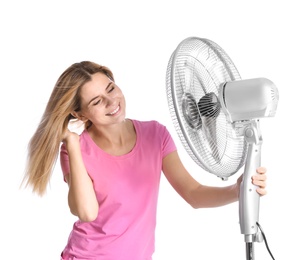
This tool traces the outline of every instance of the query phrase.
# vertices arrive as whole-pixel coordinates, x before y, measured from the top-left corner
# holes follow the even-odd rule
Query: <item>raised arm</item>
[[[216,187],[206,186],[201,184],[192,177],[187,171],[183,165],[179,157],[177,152],[175,151],[166,156],[163,160],[163,172],[170,183],[177,192],[194,208],[202,208],[217,207],[225,205],[234,202],[238,200],[239,192],[239,186],[242,179],[242,175],[238,180],[236,184],[224,187]],[[258,175],[253,176],[253,183],[261,187],[256,191],[263,195],[265,194],[265,178],[266,180],[264,173],[267,171],[263,168],[261,168]]]
[[[79,135],[72,133],[68,130],[63,141],[65,143],[69,158],[70,169],[70,173],[65,176],[67,182],[69,186],[68,199],[68,203],[72,214],[78,216],[81,221],[85,222],[89,222],[95,220],[98,214],[99,207],[97,199],[95,193],[92,181],[87,172],[82,158],[81,149],[80,151]]]

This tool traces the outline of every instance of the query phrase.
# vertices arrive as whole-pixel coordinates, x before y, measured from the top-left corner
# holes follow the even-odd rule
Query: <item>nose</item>
[[[106,107],[110,107],[110,106],[114,105],[116,99],[114,97],[110,96],[106,96],[105,99],[105,101]]]

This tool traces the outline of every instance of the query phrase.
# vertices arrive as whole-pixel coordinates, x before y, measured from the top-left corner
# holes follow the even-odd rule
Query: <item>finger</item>
[[[259,182],[259,180],[263,181],[267,180],[267,176],[263,174],[256,174],[252,176],[252,180],[255,181],[253,180],[258,180]]]
[[[268,170],[264,167],[258,167],[256,170],[257,173],[261,174],[265,174],[267,171]]]
[[[257,180],[253,180],[252,183],[257,186],[261,188],[265,188],[266,186],[266,181]]]
[[[256,192],[262,196],[266,195],[267,193],[267,191],[265,189],[259,188],[255,190],[258,191]]]

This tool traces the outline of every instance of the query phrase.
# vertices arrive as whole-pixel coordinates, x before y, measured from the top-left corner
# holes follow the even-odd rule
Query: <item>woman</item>
[[[76,215],[79,219],[74,225],[67,244],[62,253],[62,259],[75,259],[132,260],[151,259],[154,249],[154,241],[156,217],[156,210],[160,176],[162,171],[175,190],[194,208],[217,207],[237,201],[242,175],[235,185],[224,187],[213,187],[205,186],[196,181],[186,170],[179,159],[174,142],[164,126],[155,121],[144,122],[125,118],[125,99],[121,90],[115,83],[112,72],[106,67],[86,61],[73,64],[59,78],[54,88],[40,124],[29,145],[28,164],[26,175],[27,184],[32,185],[34,191],[42,195],[45,191],[55,162],[60,150],[60,157],[64,178],[69,187],[68,202],[72,214]],[[266,169],[261,167],[253,177],[253,183],[258,186],[257,192],[261,195],[265,194]],[[85,125],[85,130],[79,135],[68,130],[68,123],[74,119],[82,121]]]

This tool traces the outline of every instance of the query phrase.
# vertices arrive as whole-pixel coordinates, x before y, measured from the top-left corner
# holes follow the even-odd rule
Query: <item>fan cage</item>
[[[240,79],[239,73],[228,55],[215,43],[209,40],[195,37],[190,37],[181,42],[171,56],[168,64],[166,78],[166,85],[168,104],[172,120],[180,140],[190,157],[201,167],[208,172],[212,173],[222,178],[226,178],[234,174],[244,165],[247,150],[247,146],[243,136],[235,128],[233,124],[228,121],[224,112],[220,109],[215,111],[209,116],[204,115],[200,111],[200,99],[209,94],[218,98],[220,86],[226,82]],[[194,97],[195,102],[186,101],[191,107],[188,112],[184,110],[183,103],[186,96]],[[199,122],[189,122],[186,113],[189,113],[190,119],[194,121],[197,117]],[[198,105],[190,105],[194,103]]]

